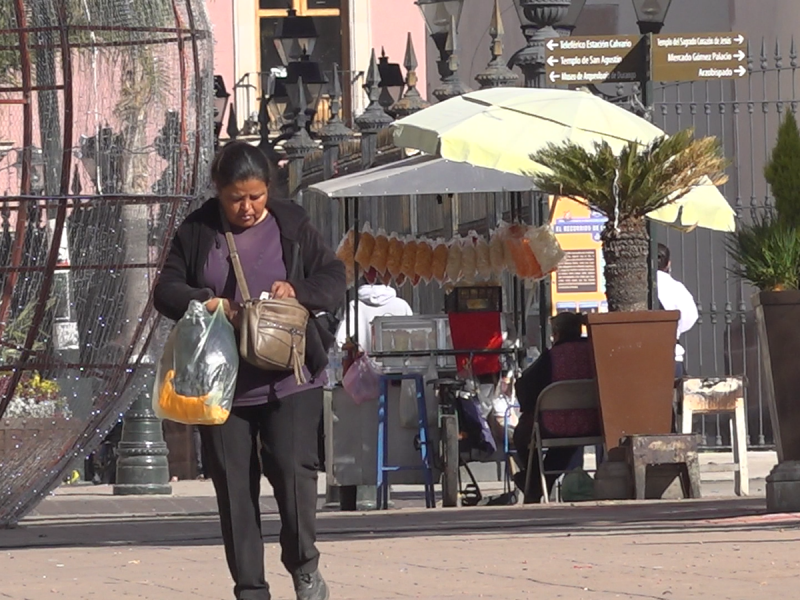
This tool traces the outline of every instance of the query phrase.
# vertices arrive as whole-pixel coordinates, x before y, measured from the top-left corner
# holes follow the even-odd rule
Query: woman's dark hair
[[[264,153],[256,147],[244,141],[233,141],[224,145],[217,153],[211,165],[211,178],[217,189],[222,189],[234,183],[245,181],[251,179],[257,179],[269,185],[270,181],[270,164]]]

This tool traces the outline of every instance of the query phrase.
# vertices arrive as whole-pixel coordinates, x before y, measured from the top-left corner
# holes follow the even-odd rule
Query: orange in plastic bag
[[[448,247],[443,240],[438,240],[436,245],[433,250],[432,271],[432,276],[434,280],[441,284],[445,281],[448,256]]]
[[[396,279],[402,272],[402,263],[404,251],[404,243],[394,232],[389,239],[389,243],[387,261],[387,271]]]
[[[171,420],[181,423],[190,423],[198,425],[220,425],[225,423],[231,412],[222,406],[208,403],[210,394],[196,397],[189,397],[178,394],[174,386],[175,371],[171,370],[166,373],[158,400],[158,405],[162,413]]]
[[[171,420],[188,425],[220,425],[227,420],[233,403],[239,363],[239,351],[233,327],[226,317],[221,302],[212,315],[201,302],[192,299],[184,316],[178,321],[167,339],[162,356],[157,365],[152,401],[153,410],[158,418]]]
[[[413,280],[415,276],[416,259],[418,244],[415,240],[410,239],[405,243],[401,265],[401,273],[408,279]]]
[[[369,268],[375,246],[375,238],[368,223],[367,223],[359,236],[358,243],[355,254],[355,262],[365,270]]]
[[[382,274],[386,272],[389,254],[389,239],[383,230],[379,230],[375,236],[375,241],[374,248],[370,262],[370,266],[375,269],[378,273]]]
[[[430,243],[426,240],[420,240],[417,245],[417,250],[415,264],[415,274],[426,282],[430,282],[432,278],[433,249]]]

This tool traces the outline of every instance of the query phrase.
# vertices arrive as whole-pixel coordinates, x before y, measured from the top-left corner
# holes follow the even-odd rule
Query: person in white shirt
[[[680,316],[677,329],[677,340],[695,325],[699,317],[696,303],[694,298],[685,285],[673,278],[670,273],[671,268],[670,251],[668,247],[663,244],[658,244],[658,253],[657,293],[659,301],[663,310],[680,310]],[[679,343],[676,343],[675,354],[675,373],[676,379],[683,377],[685,373],[684,362],[685,349]]]
[[[397,292],[389,286],[374,283],[374,278],[368,276],[358,290],[358,324],[355,323],[355,301],[351,301],[348,308],[350,317],[342,320],[337,331],[336,340],[337,347],[341,349],[347,340],[356,332],[358,345],[368,354],[372,352],[372,322],[376,317],[391,316],[412,316],[413,312],[409,304],[397,296]],[[347,322],[351,323],[349,333],[347,329]]]

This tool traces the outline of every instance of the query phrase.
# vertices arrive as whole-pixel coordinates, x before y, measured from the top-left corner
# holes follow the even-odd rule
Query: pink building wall
[[[427,33],[425,23],[420,10],[413,0],[370,0],[372,44],[378,54],[384,47],[391,62],[403,65],[408,32],[411,32],[414,46],[419,64],[417,71],[419,81],[417,88],[424,97],[426,93],[426,39]]]
[[[234,25],[233,0],[207,0],[206,8],[213,31],[214,41],[214,75],[222,75],[228,92],[232,93],[233,87],[236,82],[235,75],[235,52]]]

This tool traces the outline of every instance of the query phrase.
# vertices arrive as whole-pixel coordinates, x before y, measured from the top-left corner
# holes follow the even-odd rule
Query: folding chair
[[[549,496],[545,475],[562,474],[567,471],[544,471],[544,450],[550,448],[597,446],[604,443],[603,437],[599,433],[600,424],[599,415],[599,403],[595,380],[574,380],[553,383],[542,391],[538,398],[534,416],[534,428],[532,440],[529,449],[525,487],[526,496],[530,488],[531,470],[535,454],[537,454],[543,495],[545,504],[549,502]],[[546,437],[546,433],[542,426],[542,416],[551,411],[587,411],[598,410],[597,428],[597,435]]]

